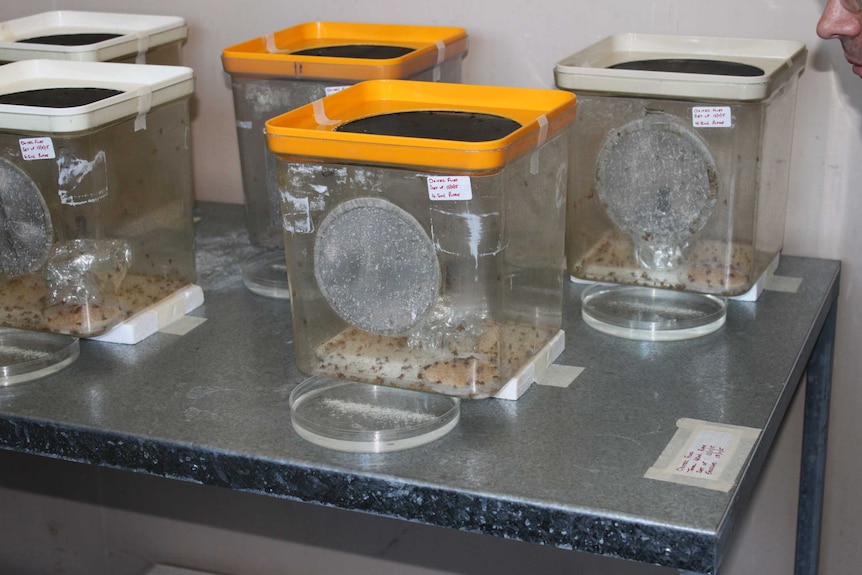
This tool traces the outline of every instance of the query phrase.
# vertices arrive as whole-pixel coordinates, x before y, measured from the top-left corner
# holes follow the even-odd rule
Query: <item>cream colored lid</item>
[[[53,59],[79,61],[110,61],[144,52],[150,48],[186,39],[187,29],[183,18],[172,16],[125,14],[62,10],[42,13],[0,23],[0,61],[12,62],[33,59]],[[20,42],[30,38],[62,34],[77,34],[81,33],[99,33],[120,34],[116,37],[87,45],[71,46]]]
[[[30,60],[0,65],[0,95],[35,90],[54,88],[102,88],[120,91],[121,93],[86,105],[64,108],[41,107],[0,103],[0,130],[51,133],[68,133],[91,129],[127,118],[145,115],[151,108],[189,96],[193,93],[193,70],[186,67],[145,65],[97,62],[67,62],[55,60]]]
[[[745,101],[763,101],[804,69],[808,51],[802,42],[778,40],[636,34],[621,34],[608,37],[558,62],[555,68],[556,87],[577,92],[597,92],[630,95],[704,100]],[[610,67],[623,63],[655,59],[686,59],[731,62],[753,66],[762,70],[764,74],[757,76],[737,76],[616,69]]]

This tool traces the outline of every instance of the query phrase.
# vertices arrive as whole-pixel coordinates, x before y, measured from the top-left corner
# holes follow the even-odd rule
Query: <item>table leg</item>
[[[804,421],[798,509],[795,575],[815,575],[818,570],[825,476],[826,455],[837,308],[837,297],[830,309],[807,366],[807,380],[804,410]]]

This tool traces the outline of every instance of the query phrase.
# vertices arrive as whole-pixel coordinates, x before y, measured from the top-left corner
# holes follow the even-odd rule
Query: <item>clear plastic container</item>
[[[568,148],[567,130],[575,115],[575,97],[567,92],[392,80],[367,81],[267,121],[267,142],[278,163],[297,366],[306,373],[469,398],[493,396],[561,330],[565,201]]]
[[[735,297],[748,292],[774,264],[782,249],[798,76],[804,68],[807,52],[803,43],[787,41],[627,34],[612,36],[560,61],[555,68],[556,86],[577,93],[579,113],[572,132],[567,231],[567,269],[575,279],[678,290]]]
[[[283,240],[275,159],[269,154],[263,134],[265,122],[271,118],[361,81],[375,79],[407,79],[427,81],[461,82],[461,62],[467,53],[468,43],[466,32],[462,28],[448,27],[322,22],[309,22],[225,48],[222,57],[224,70],[231,75],[243,187],[250,240],[253,246],[282,250]]]
[[[0,63],[36,59],[46,59],[70,61],[113,62],[164,65],[179,65],[181,61],[181,45],[188,35],[184,19],[174,16],[145,15],[62,10],[41,13],[0,23]]]
[[[195,278],[188,101],[193,91],[193,71],[184,67],[45,60],[29,60],[0,66],[0,214],[0,326],[82,336],[96,336],[194,282]]]

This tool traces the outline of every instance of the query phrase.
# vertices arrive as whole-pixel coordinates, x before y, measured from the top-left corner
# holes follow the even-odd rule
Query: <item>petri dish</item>
[[[64,368],[76,360],[79,354],[79,341],[77,337],[0,327],[0,386],[7,386],[32,381],[52,374]]]
[[[584,289],[581,296],[582,319],[591,327],[605,333],[622,338],[647,341],[672,341],[696,338],[713,333],[724,325],[726,318],[727,298],[706,294],[635,286],[594,284]]]
[[[247,289],[259,295],[277,299],[290,299],[290,294],[284,250],[270,250],[251,256],[243,262],[242,269],[243,282]]]
[[[293,427],[300,436],[313,443],[331,449],[350,452],[377,453],[408,449],[429,443],[443,437],[457,425],[460,415],[460,399],[455,397],[319,376],[315,376],[302,382],[291,392],[289,400]]]

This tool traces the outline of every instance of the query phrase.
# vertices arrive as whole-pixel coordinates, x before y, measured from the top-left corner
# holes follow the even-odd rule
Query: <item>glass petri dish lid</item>
[[[79,354],[79,338],[64,335],[0,327],[0,387],[32,381],[52,374],[64,368],[76,360]]]
[[[707,294],[634,286],[599,284],[593,284],[584,289],[581,296],[582,317],[587,324],[598,331],[622,338],[647,341],[671,341],[695,338],[713,333],[724,325],[726,318],[727,298]]]
[[[263,296],[278,299],[290,299],[290,294],[284,250],[268,250],[250,257],[242,263],[242,273],[244,285],[251,291]]]
[[[460,399],[455,397],[319,376],[315,376],[303,381],[291,392],[289,400],[293,427],[300,436],[313,443],[331,449],[350,452],[377,453],[408,449],[429,443],[443,437],[457,425],[460,415]]]

